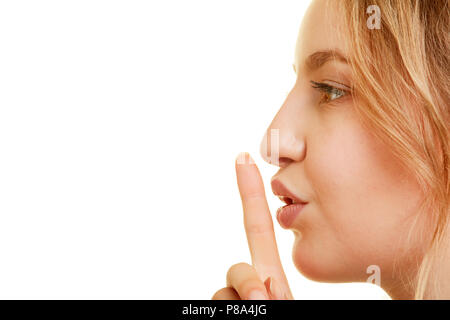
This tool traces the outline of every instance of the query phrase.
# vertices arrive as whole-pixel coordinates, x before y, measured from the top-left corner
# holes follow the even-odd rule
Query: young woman
[[[294,67],[297,77],[295,84],[266,132],[261,149],[264,160],[281,167],[272,179],[272,191],[287,203],[277,211],[277,219],[281,226],[295,233],[293,260],[298,270],[309,279],[322,282],[366,282],[370,270],[377,273],[382,288],[394,299],[450,299],[450,234],[448,230],[450,181],[449,176],[450,135],[449,80],[449,4],[447,0],[369,0],[314,0],[308,9],[301,26],[297,43]],[[227,286],[214,293],[213,299],[293,299],[279,258],[272,221],[258,169],[247,154],[245,164],[241,154],[236,163],[237,178],[244,211],[244,223],[253,264],[240,263],[233,265],[227,273]],[[278,145],[276,158],[264,151]]]

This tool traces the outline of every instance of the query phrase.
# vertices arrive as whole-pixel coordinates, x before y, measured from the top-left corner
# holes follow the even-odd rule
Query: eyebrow
[[[349,60],[343,54],[338,51],[340,50],[326,50],[322,51],[319,51],[315,52],[309,56],[307,58],[305,62],[306,69],[310,71],[312,71],[316,70],[321,67],[326,63],[330,61],[335,60],[348,64],[349,64]]]

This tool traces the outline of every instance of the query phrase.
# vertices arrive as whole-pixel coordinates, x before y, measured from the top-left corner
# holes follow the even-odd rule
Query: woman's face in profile
[[[368,278],[367,268],[372,265],[380,267],[382,287],[394,287],[393,272],[394,266],[403,272],[413,271],[413,260],[421,255],[423,243],[417,229],[413,229],[409,241],[408,234],[416,217],[421,194],[413,177],[400,165],[398,160],[390,153],[390,149],[374,136],[372,131],[362,124],[355,110],[356,102],[349,93],[352,86],[351,67],[344,59],[352,54],[346,48],[343,20],[326,0],[317,0],[312,3],[303,20],[298,37],[295,58],[296,82],[268,129],[266,136],[270,140],[270,129],[279,129],[279,170],[273,178],[279,180],[294,194],[308,203],[289,225],[282,219],[278,219],[282,226],[293,231],[296,237],[293,252],[293,260],[298,270],[312,280],[329,282],[364,281]],[[416,226],[424,226],[420,216]],[[262,152],[265,159],[270,162],[268,155]],[[335,52],[334,57],[329,54]]]

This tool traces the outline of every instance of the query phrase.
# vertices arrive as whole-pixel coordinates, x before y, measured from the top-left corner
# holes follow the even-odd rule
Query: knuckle
[[[256,273],[256,269],[251,265],[244,262],[240,262],[235,264],[230,267],[227,273],[227,286],[235,289],[239,294],[244,296],[248,295],[251,291],[255,289],[264,290],[264,285],[259,279]]]
[[[245,226],[245,228],[248,233],[257,234],[268,234],[273,232],[273,225],[269,223],[270,224],[252,223],[247,223]]]
[[[214,300],[218,300],[222,298],[226,295],[229,290],[228,289],[230,288],[225,287],[220,289],[214,293],[211,299]]]
[[[265,194],[261,192],[257,191],[253,192],[249,192],[247,193],[243,196],[245,200],[265,200]]]
[[[243,273],[247,273],[248,271],[253,269],[253,267],[247,263],[243,262],[240,262],[233,265],[229,268],[226,276],[226,280],[227,286],[238,286],[237,281],[238,283],[241,274]]]
[[[251,267],[248,263],[242,262],[238,262],[240,263],[233,264],[229,269],[227,273],[228,276],[231,276],[234,272]]]

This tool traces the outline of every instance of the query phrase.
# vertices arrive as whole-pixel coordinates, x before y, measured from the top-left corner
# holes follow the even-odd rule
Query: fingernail
[[[238,164],[245,164],[246,154],[245,152],[240,152],[236,158],[235,161]]]
[[[270,298],[273,298],[273,294],[272,294],[270,286],[271,286],[271,283],[272,277],[268,277],[264,282],[264,284],[268,293],[269,293]]]
[[[255,163],[254,161],[248,152],[242,152],[240,153],[239,153],[235,160],[236,163],[239,164],[251,164]],[[247,161],[247,156],[249,160]]]
[[[248,297],[248,300],[266,300],[268,299],[266,295],[265,294],[258,290],[254,290],[252,291],[251,291]]]

